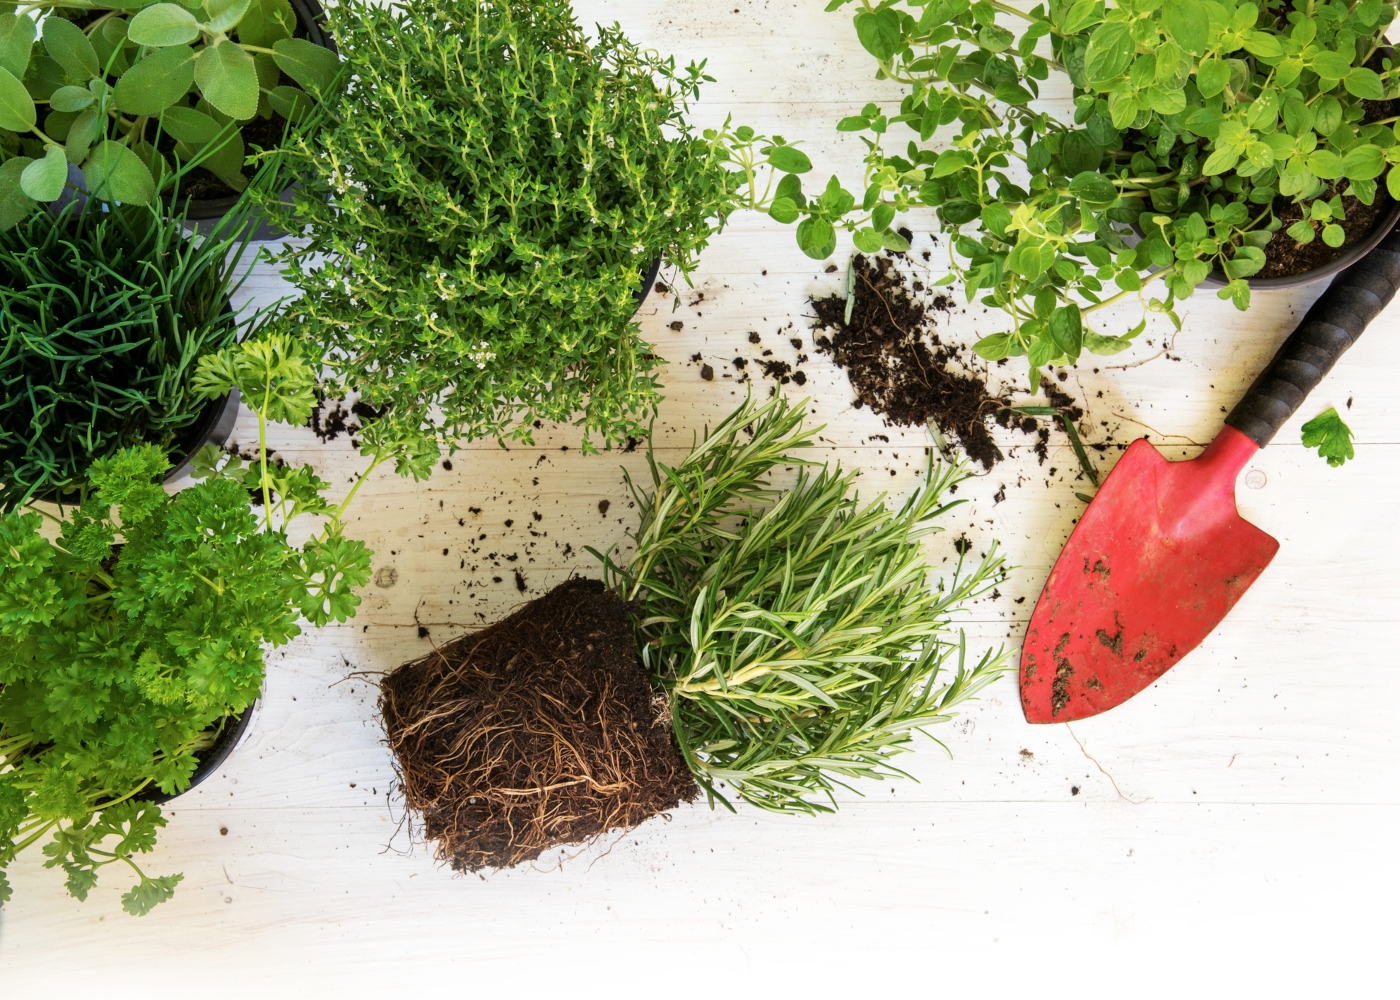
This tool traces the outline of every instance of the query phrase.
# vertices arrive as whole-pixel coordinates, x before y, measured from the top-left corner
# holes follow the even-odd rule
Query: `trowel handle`
[[[1374,319],[1388,305],[1400,287],[1400,227],[1396,228],[1362,259],[1339,274],[1317,300],[1225,421],[1263,448]]]

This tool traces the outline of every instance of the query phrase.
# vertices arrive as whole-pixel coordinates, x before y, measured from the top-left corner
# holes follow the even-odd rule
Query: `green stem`
[[[334,511],[331,518],[333,523],[338,523],[347,508],[363,484],[381,463],[387,460],[388,455],[377,455],[368,468],[358,478],[347,495]]]
[[[1151,282],[1177,272],[1177,264],[1173,263],[1172,265],[1152,273],[1144,280],[1138,289],[1124,290],[1115,295],[1096,304],[1086,307],[1081,307],[1081,313],[1086,314],[1111,305],[1131,295],[1139,295],[1144,287]]]

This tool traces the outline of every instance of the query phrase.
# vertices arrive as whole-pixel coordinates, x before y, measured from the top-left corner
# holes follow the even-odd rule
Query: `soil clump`
[[[627,829],[698,796],[698,788],[673,741],[664,699],[649,685],[639,664],[627,606],[599,581],[572,578],[485,630],[461,637],[395,671],[383,680],[379,707],[400,774],[407,806],[422,816],[425,836],[437,842],[436,855],[459,871],[507,867],[535,859],[553,846],[588,841],[612,829]]]
[[[984,378],[963,365],[957,352],[942,343],[934,329],[934,312],[948,312],[954,304],[946,295],[921,296],[907,288],[904,277],[888,256],[855,255],[852,263],[855,273],[855,301],[849,323],[845,322],[846,298],[838,294],[811,300],[818,319],[817,328],[832,332],[814,339],[817,349],[828,354],[846,372],[856,396],[855,406],[867,406],[884,417],[887,425],[918,426],[932,422],[943,433],[955,439],[972,458],[989,470],[1005,457],[991,437],[988,420],[1030,435],[1042,435],[1036,451],[1040,453],[1049,437],[1035,418],[1013,413],[1010,398],[992,395]],[[1050,399],[1055,407],[1074,402],[1065,393]],[[1083,415],[1076,407],[1071,420]]]

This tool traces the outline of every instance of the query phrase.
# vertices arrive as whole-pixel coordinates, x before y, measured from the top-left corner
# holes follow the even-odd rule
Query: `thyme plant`
[[[199,457],[199,484],[168,497],[158,482],[170,463],[163,450],[147,443],[94,461],[82,503],[62,521],[34,507],[0,515],[0,904],[12,894],[4,870],[19,852],[43,841],[44,867],[62,869],[70,895],[84,900],[106,866],[129,869],[138,881],[121,897],[124,910],[140,916],[171,896],[182,875],[149,875],[135,857],[150,852],[165,820],[158,805],[142,799],[147,790],[175,794],[187,788],[201,752],[259,695],[264,675],[264,647],[283,645],[300,632],[300,618],[318,626],[352,617],[370,572],[370,551],[343,533],[343,515],[364,477],[389,459],[419,479],[428,475],[435,455],[418,435],[381,423],[365,443],[372,463],[344,500],[334,504],[311,467],[278,468],[268,462],[265,428],[269,419],[305,424],[314,404],[316,371],[294,342],[273,336],[235,345],[202,360],[196,384],[207,395],[221,395],[236,386],[259,415],[259,457],[252,467],[209,446]],[[324,518],[302,545],[291,543],[291,524],[309,514]],[[41,532],[45,519],[58,522],[57,538]],[[261,500],[260,514],[250,507],[250,488]]]
[[[922,488],[896,511],[887,509],[883,495],[863,504],[854,490],[856,475],[800,458],[818,430],[802,430],[803,406],[790,406],[781,394],[760,408],[748,402],[713,429],[675,469],[651,459],[651,487],[629,485],[641,514],[634,553],[624,567],[602,555],[607,585],[639,608],[635,631],[644,667],[667,699],[676,741],[709,800],[730,805],[719,785],[727,784],[742,800],[769,810],[810,813],[834,809],[833,790],[850,779],[902,776],[890,761],[925,726],[948,720],[954,708],[974,695],[1003,671],[1002,653],[989,651],[969,661],[965,634],[951,635],[951,614],[998,579],[1003,562],[994,548],[967,572],[961,554],[950,578],[933,578],[921,543],[942,528],[936,520],[963,502],[943,498],[966,474],[961,467],[930,462]],[[779,486],[774,475],[796,466],[795,483]]]
[[[706,243],[736,207],[767,211],[786,190],[773,174],[795,175],[812,169],[805,154],[779,137],[765,138],[744,127],[696,132],[685,116],[705,77],[702,63],[679,71],[674,60],[636,47],[614,25],[586,39],[566,0],[413,0],[393,6],[349,0],[330,12],[348,83],[310,133],[290,143],[285,164],[299,186],[290,207],[265,197],[268,214],[310,238],[283,254],[288,276],[304,294],[286,312],[283,327],[322,347],[341,378],[373,406],[423,411],[435,406],[444,441],[496,436],[529,440],[534,421],[577,421],[588,443],[640,434],[657,397],[657,358],[632,320],[643,279],[658,258],[688,274]]]
[[[69,165],[81,168],[85,188],[100,201],[147,205],[196,168],[214,175],[226,188],[241,192],[246,187],[244,130],[259,119],[274,123],[303,118],[336,76],[336,54],[300,36],[296,16],[288,0],[195,0],[115,3],[87,0],[8,0],[0,5],[0,229],[12,227],[42,203],[56,201],[69,185]]]
[[[1395,18],[1395,6],[1385,0],[1056,0],[1025,10],[994,0],[830,0],[828,11],[855,3],[854,25],[862,46],[877,60],[877,74],[909,88],[895,113],[871,104],[837,126],[863,136],[868,147],[863,208],[882,221],[918,205],[935,207],[947,238],[952,275],[968,296],[1006,313],[1007,329],[981,339],[976,350],[987,359],[1028,356],[1034,386],[1042,366],[1073,363],[1082,353],[1109,354],[1125,349],[1145,327],[1147,313],[1161,313],[1179,327],[1176,305],[1214,271],[1227,282],[1217,294],[1247,309],[1250,277],[1265,267],[1268,248],[1319,241],[1340,247],[1345,213],[1375,202],[1383,178],[1390,196],[1400,195],[1400,123],[1387,102],[1400,95],[1400,82],[1382,32]],[[1063,121],[1034,105],[1051,73],[1065,74],[1073,89],[1073,120]],[[1143,321],[1108,333],[1095,330],[1090,314],[1126,299],[1142,305]],[[878,249],[879,237],[856,220],[826,213],[827,222],[853,230],[859,250]],[[916,134],[901,151],[887,137],[896,125]],[[931,144],[941,126],[956,125],[955,133]],[[817,256],[823,248],[808,240],[803,248]]]
[[[0,509],[8,509],[36,495],[62,493],[77,485],[90,462],[144,441],[179,459],[193,449],[192,435],[207,403],[191,387],[198,360],[233,343],[240,323],[229,301],[242,279],[235,279],[250,233],[246,215],[235,211],[197,239],[185,239],[182,220],[145,206],[81,207],[74,201],[56,215],[37,212],[0,236]]]

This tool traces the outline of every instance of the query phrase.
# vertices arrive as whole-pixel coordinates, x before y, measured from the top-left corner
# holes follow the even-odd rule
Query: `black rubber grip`
[[[1339,274],[1317,300],[1225,421],[1262,446],[1266,445],[1374,319],[1389,304],[1400,286],[1400,227],[1396,228],[1362,259]]]

